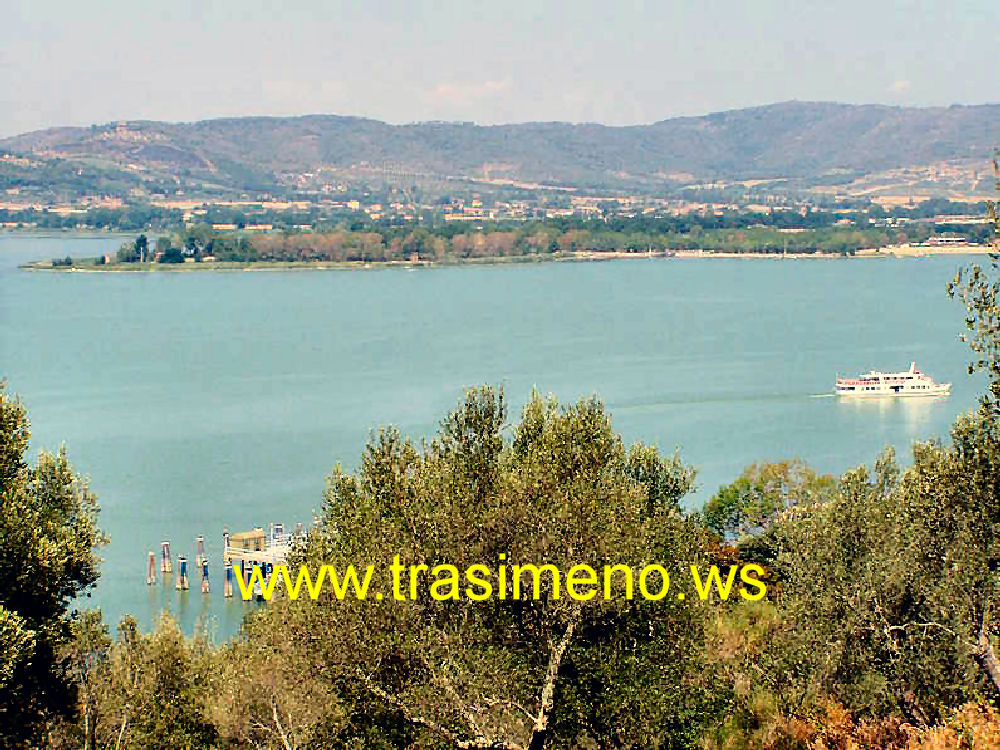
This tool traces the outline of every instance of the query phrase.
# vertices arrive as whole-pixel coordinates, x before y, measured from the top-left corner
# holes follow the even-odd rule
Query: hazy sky
[[[1000,0],[789,0],[704,0],[529,2],[422,1],[250,0],[92,1],[3,0],[0,4],[0,136],[44,127],[133,119],[193,120],[227,115],[329,113],[363,115],[393,122],[438,119],[495,123],[534,120],[562,120],[630,124],[792,99],[925,105],[1000,102],[997,41],[1000,37]]]

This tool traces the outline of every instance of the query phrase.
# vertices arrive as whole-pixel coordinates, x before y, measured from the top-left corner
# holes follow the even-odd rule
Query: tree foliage
[[[33,466],[26,461],[30,429],[24,406],[7,394],[5,385],[0,384],[0,627],[4,634],[0,647],[0,744],[10,747],[31,746],[39,739],[47,722],[72,710],[74,682],[62,671],[58,650],[70,639],[70,608],[73,598],[85,593],[98,579],[96,548],[106,541],[97,526],[97,502],[84,480],[74,473],[63,450],[57,456],[42,452]]]
[[[217,674],[224,666],[219,652],[213,650],[204,636],[186,637],[170,616],[164,615],[150,634],[141,633],[134,619],[126,616],[119,625],[116,638],[113,642],[98,610],[84,613],[74,624],[74,639],[63,652],[66,662],[79,687],[79,711],[77,721],[58,726],[54,733],[56,746],[92,748],[149,748],[153,750],[218,747],[217,719],[209,716],[210,705],[216,696]]]
[[[800,459],[749,465],[734,482],[719,489],[706,504],[701,513],[707,526],[716,533],[727,538],[738,538],[748,534],[761,532],[781,511],[791,508],[810,505],[828,500],[835,486],[834,478],[829,475],[820,476]]]

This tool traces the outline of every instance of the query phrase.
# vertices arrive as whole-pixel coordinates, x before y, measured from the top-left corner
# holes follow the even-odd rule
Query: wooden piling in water
[[[176,590],[188,590],[189,586],[187,571],[187,561],[185,556],[181,555],[178,558],[178,567],[176,583]]]
[[[208,563],[207,559],[203,559],[201,564],[202,572],[202,593],[206,594],[210,593],[209,580],[208,567]]]
[[[161,544],[161,573],[172,573],[172,563],[169,545],[170,545],[169,541],[163,541]]]
[[[155,554],[151,549],[148,554],[148,562],[146,582],[147,585],[153,585],[156,581],[156,571]]]

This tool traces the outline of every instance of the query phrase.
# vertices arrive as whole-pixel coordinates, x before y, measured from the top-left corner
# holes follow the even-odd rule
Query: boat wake
[[[793,402],[808,398],[833,398],[836,394],[812,394],[800,392],[799,393],[751,394],[684,394],[654,399],[624,400],[619,402],[609,402],[608,407],[615,412],[634,411],[647,411],[667,408],[674,406],[688,406],[706,404],[748,403],[771,402]]]

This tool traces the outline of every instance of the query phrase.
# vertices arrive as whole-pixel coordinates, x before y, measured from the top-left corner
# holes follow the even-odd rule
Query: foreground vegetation
[[[4,392],[0,399],[0,744],[8,747],[179,748],[439,747],[516,749],[617,747],[720,748],[996,747],[1000,732],[997,610],[1000,605],[1000,283],[989,271],[972,266],[949,287],[969,308],[970,371],[985,373],[987,387],[976,410],[957,418],[949,442],[916,443],[910,468],[900,469],[891,451],[839,478],[818,475],[799,461],[751,466],[698,513],[685,513],[679,503],[694,483],[694,471],[680,458],[641,444],[625,446],[596,398],[565,406],[535,395],[511,427],[502,390],[471,389],[429,443],[418,445],[389,427],[371,439],[354,474],[335,467],[327,482],[321,519],[294,553],[293,564],[386,564],[397,554],[410,562],[495,565],[497,558],[557,566],[661,563],[672,571],[696,564],[758,563],[767,571],[768,597],[763,600],[569,600],[546,588],[538,601],[367,601],[278,597],[248,617],[241,636],[227,645],[184,636],[167,617],[149,634],[126,617],[113,640],[98,611],[71,611],[71,599],[96,583],[99,545],[95,498],[61,455],[25,461],[29,426],[22,406]]]

